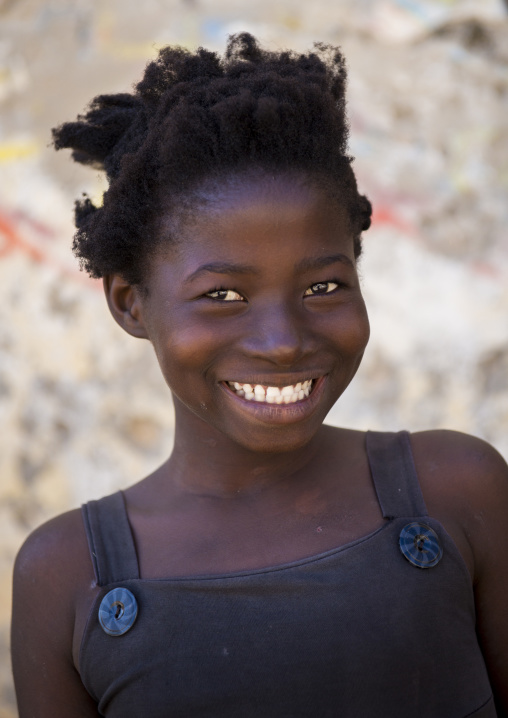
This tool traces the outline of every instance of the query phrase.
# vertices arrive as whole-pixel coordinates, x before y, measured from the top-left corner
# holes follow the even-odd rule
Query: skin
[[[280,564],[334,548],[371,533],[383,523],[365,455],[363,432],[326,427],[324,417],[355,375],[368,340],[369,327],[359,283],[350,229],[346,212],[323,191],[294,177],[261,178],[232,178],[219,189],[203,188],[206,201],[194,218],[181,227],[180,242],[153,258],[143,292],[116,275],[105,278],[106,297],[115,320],[131,335],[150,340],[174,399],[176,419],[175,449],[170,457],[158,470],[125,492],[143,579],[219,573]],[[97,591],[79,510],[53,519],[33,533],[20,551],[15,567],[12,642],[13,666],[21,718],[32,716],[97,716],[97,709],[79,680],[78,650],[90,606]],[[508,715],[508,544],[506,526],[508,511],[508,467],[487,443],[455,432],[435,431],[413,434],[411,438],[419,478],[429,513],[441,522],[456,543],[470,571],[476,597],[479,637],[495,693],[500,717]],[[256,405],[232,394],[225,381],[282,386],[310,378],[318,380],[309,398],[295,406]]]

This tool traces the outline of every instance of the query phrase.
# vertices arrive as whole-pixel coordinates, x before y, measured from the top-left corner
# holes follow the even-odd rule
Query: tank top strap
[[[120,491],[99,500],[93,500],[82,506],[83,519],[96,579],[99,586],[105,585],[123,580],[139,578],[138,560],[133,537],[127,515],[123,493]]]
[[[373,481],[379,502],[384,518],[428,516],[428,512],[422,495],[416,471],[408,431],[403,431],[396,433],[367,431],[366,436],[366,449]]]

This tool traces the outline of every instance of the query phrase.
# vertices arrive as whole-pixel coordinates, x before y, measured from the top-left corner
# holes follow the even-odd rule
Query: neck
[[[236,443],[192,413],[175,399],[175,442],[172,454],[166,465],[167,472],[176,488],[193,494],[232,498],[258,494],[275,488],[279,489],[288,482],[294,483],[298,477],[307,474],[307,470],[319,463],[325,432],[323,428],[304,446],[290,452],[278,453],[264,453],[252,451]]]

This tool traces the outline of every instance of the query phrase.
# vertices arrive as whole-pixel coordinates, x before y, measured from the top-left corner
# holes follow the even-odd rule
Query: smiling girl
[[[370,334],[357,271],[362,232],[370,225],[371,204],[358,192],[347,149],[344,60],[338,49],[318,45],[307,55],[261,51],[250,34],[231,37],[224,59],[204,50],[163,49],[133,93],[95,97],[86,114],[54,131],[55,146],[72,148],[75,160],[105,169],[110,185],[100,209],[88,199],[77,203],[74,251],[92,277],[102,277],[112,317],[131,335],[150,340],[173,398],[176,420],[174,451],[162,467],[130,488],[58,517],[33,532],[19,553],[15,569],[12,654],[20,717],[203,717],[480,718],[508,716],[508,468],[500,456],[485,442],[455,432],[367,433],[325,426],[324,418],[356,374]]]

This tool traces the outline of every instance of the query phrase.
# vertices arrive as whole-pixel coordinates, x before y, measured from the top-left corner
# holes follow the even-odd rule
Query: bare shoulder
[[[451,535],[466,561],[473,580],[476,612],[476,630],[492,685],[498,716],[508,716],[508,614],[506,609],[508,595],[508,467],[502,456],[488,443],[477,438],[454,431],[431,431],[412,434],[411,439],[417,471],[429,514],[440,520]]]
[[[13,615],[12,628],[14,641],[18,630],[22,634],[29,629],[31,622],[41,621],[51,631],[54,641],[60,640],[71,658],[76,614],[80,600],[95,589],[95,580],[82,518],[80,510],[73,510],[53,518],[33,531],[19,550],[15,563],[13,577]],[[33,627],[29,632],[34,635]]]
[[[411,441],[418,475],[429,513],[442,521],[446,528],[450,525],[453,533],[457,528],[462,531],[471,549],[474,562],[474,575],[476,580],[480,575],[483,567],[491,563],[497,546],[500,552],[508,550],[506,530],[508,519],[508,467],[502,456],[488,443],[475,437],[455,431],[428,431],[411,434]]]
[[[75,640],[76,617],[80,614],[80,607],[92,598],[96,589],[96,583],[86,536],[80,510],[72,510],[54,518],[34,530],[28,537],[20,549],[16,558],[13,575],[13,606],[12,629],[14,642],[18,629],[21,635],[29,629],[29,623],[39,621],[50,630],[54,641],[59,640],[72,659]],[[34,635],[33,627],[29,633]]]
[[[33,585],[46,582],[60,591],[68,584],[70,591],[76,586],[76,579],[88,580],[93,573],[89,555],[87,542],[80,510],[76,509],[60,515],[48,521],[33,531],[28,537],[20,549],[15,562],[14,575],[16,581],[27,581]]]
[[[478,501],[481,505],[496,496],[500,498],[504,496],[508,497],[508,466],[497,450],[488,443],[476,437],[456,431],[439,430],[420,432],[411,435],[411,443],[420,479],[429,491],[445,494],[452,493],[457,500],[457,491],[464,493],[470,501]]]
[[[98,715],[95,706],[80,680],[76,665],[77,618],[84,601],[90,601],[96,588],[84,529],[79,509],[56,517],[35,530],[27,539],[19,551],[15,564],[13,582],[13,604],[11,634],[12,663],[20,718],[34,714],[40,716],[71,715],[81,716]]]

